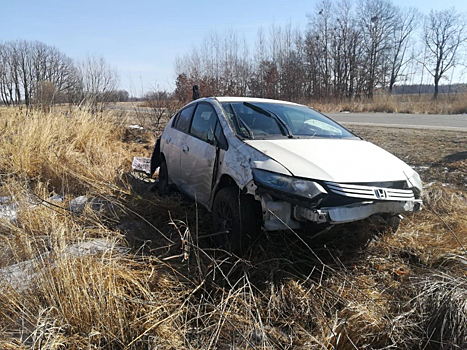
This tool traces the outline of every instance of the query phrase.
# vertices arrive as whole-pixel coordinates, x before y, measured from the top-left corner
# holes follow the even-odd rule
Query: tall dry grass
[[[313,241],[292,231],[262,236],[244,256],[238,257],[215,249],[201,236],[209,235],[209,214],[176,195],[165,199],[153,194],[135,193],[127,175],[132,153],[145,151],[144,147],[131,141],[123,127],[109,115],[94,115],[79,111],[70,115],[31,113],[0,110],[0,193],[11,196],[20,210],[16,222],[0,221],[0,268],[26,262],[29,267],[22,283],[11,284],[4,277],[0,281],[0,349],[143,349],[264,349],[447,348],[456,348],[467,341],[467,331],[465,315],[466,293],[467,201],[464,193],[433,184],[426,193],[427,211],[406,218],[397,234],[382,234],[369,224],[345,226]],[[110,218],[88,206],[80,216],[69,212],[68,200],[82,194],[104,197],[120,209]],[[91,241],[98,238],[109,243],[107,249],[85,255],[70,253],[70,245]],[[54,203],[47,199],[54,193],[63,194],[64,202]]]
[[[85,111],[46,113],[35,111],[28,112],[15,109],[1,109],[0,114],[0,172],[5,175],[18,175],[50,184],[51,188],[63,192],[80,193],[87,189],[93,189],[98,191],[115,188],[115,184],[121,181],[124,168],[131,162],[131,155],[124,143],[125,129],[108,113],[93,114]]]
[[[371,112],[394,113],[429,114],[463,114],[467,113],[467,95],[462,92],[457,94],[443,94],[439,95],[438,99],[434,100],[431,95],[400,95],[376,94],[373,99],[362,98],[358,99],[335,101],[327,102],[313,101],[306,103],[314,108],[323,112],[339,112],[343,111],[356,112]]]

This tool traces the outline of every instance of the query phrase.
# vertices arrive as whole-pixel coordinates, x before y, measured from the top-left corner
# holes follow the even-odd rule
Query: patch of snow
[[[87,204],[94,212],[95,212],[105,216],[115,216],[118,209],[118,207],[111,202],[105,199],[93,197],[79,196],[70,201],[69,206],[70,211],[75,214],[82,214]]]
[[[56,194],[52,196],[47,200],[50,202],[55,202],[60,203],[64,201],[63,197],[57,194]]]
[[[45,261],[50,260],[54,252],[46,252],[32,259],[14,264],[0,269],[0,289],[8,285],[15,289],[17,292],[21,292],[29,287],[37,275],[39,270],[46,268]],[[95,255],[99,253],[116,252],[122,254],[126,254],[129,252],[129,248],[116,245],[112,242],[104,238],[100,238],[67,246],[62,254],[66,257],[83,257],[89,255]]]
[[[132,124],[127,126],[129,127],[127,128],[139,130],[143,130],[145,128],[141,126],[136,124]]]
[[[14,224],[15,223],[17,222],[18,216],[17,208],[16,204],[0,204],[0,220],[4,220]]]
[[[430,168],[429,166],[419,166],[411,165],[411,166],[415,171],[426,170]]]
[[[70,201],[69,206],[70,211],[76,214],[81,214],[83,211],[85,207],[87,202],[88,202],[88,198],[85,196],[80,196],[75,198]]]
[[[11,202],[12,198],[9,196],[0,196],[0,204],[9,204]]]

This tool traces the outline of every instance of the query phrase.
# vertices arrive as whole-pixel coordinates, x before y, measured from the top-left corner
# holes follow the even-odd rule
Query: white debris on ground
[[[46,262],[51,262],[53,266],[53,256],[57,254],[61,257],[71,258],[76,257],[83,257],[89,255],[95,255],[101,253],[111,253],[128,254],[129,248],[117,245],[113,242],[103,238],[99,238],[67,246],[64,251],[60,253],[56,253],[52,251],[44,253],[32,259],[14,264],[0,269],[0,289],[10,286],[18,292],[22,292],[30,286],[39,272],[47,267]]]
[[[130,124],[132,125],[128,125],[129,130],[130,129],[142,130],[145,128],[141,126],[136,124]]]
[[[133,171],[142,172],[148,175],[150,175],[150,168],[151,160],[150,158],[142,157],[134,157],[132,163],[132,167]]]

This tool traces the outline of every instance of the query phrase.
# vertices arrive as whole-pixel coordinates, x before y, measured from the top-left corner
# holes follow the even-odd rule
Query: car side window
[[[190,130],[190,134],[198,138],[211,144],[215,143],[214,142],[214,133],[217,120],[217,115],[213,107],[206,103],[199,103],[194,115],[191,126]]]
[[[174,128],[175,128],[178,121],[178,120],[180,113],[181,112],[178,112],[173,119],[171,126]]]
[[[184,109],[180,112],[175,124],[175,128],[183,132],[188,133],[190,125],[192,115],[196,105],[194,104]]]

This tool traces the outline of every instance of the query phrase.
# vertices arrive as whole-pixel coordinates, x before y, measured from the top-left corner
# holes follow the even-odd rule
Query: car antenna
[[[196,100],[200,98],[200,93],[198,85],[193,85],[193,92],[192,96],[193,100]]]

